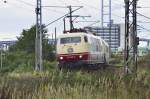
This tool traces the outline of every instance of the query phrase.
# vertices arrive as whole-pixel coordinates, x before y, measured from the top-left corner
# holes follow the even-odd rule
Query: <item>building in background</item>
[[[107,42],[108,42],[108,43],[111,47],[112,52],[118,51],[118,49],[122,49],[122,50],[124,49],[124,45],[125,31],[125,25],[123,24],[113,24],[113,20],[110,25],[109,23],[107,26],[103,27],[85,27],[84,29],[90,32],[96,33],[97,36],[99,36]]]
[[[17,40],[11,40],[7,41],[0,41],[0,49],[5,51],[9,49],[9,47],[16,44]],[[48,44],[51,45],[55,45],[56,41],[55,43],[55,39],[48,39]]]
[[[9,41],[0,41],[0,49],[5,51],[9,49],[9,47],[15,44],[16,44],[16,40],[11,40]]]
[[[48,44],[51,45],[57,45],[54,43],[56,43],[55,39],[48,39]]]

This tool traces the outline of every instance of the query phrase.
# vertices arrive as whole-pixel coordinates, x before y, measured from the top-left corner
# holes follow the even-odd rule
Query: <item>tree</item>
[[[32,54],[35,53],[35,43],[36,31],[36,27],[35,25],[33,26],[29,29],[24,29],[21,34],[21,36],[16,39],[18,39],[15,45],[10,48],[10,51],[17,51],[15,50],[20,51],[24,51],[28,53],[28,54]],[[46,34],[48,31],[48,30],[44,28],[42,31],[43,35],[42,37],[43,43],[42,42],[43,48],[43,58],[47,60],[54,60],[54,56],[55,56],[53,53],[54,48],[53,46],[48,44],[48,38]]]

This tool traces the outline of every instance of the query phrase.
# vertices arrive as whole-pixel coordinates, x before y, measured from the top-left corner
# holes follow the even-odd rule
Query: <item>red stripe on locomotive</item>
[[[75,61],[84,60],[88,60],[89,54],[88,52],[83,52],[85,53],[80,53],[66,54],[61,54],[57,55],[57,59],[59,62],[64,61]]]

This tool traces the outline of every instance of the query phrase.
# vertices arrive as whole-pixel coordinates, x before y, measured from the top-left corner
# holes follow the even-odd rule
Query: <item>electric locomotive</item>
[[[109,55],[110,53],[108,44],[101,38],[92,34],[93,33],[78,32],[74,32],[72,33],[67,33],[60,35],[57,39],[57,44],[56,51],[57,55],[58,67],[61,68],[65,66],[76,66],[74,67],[81,66],[96,66],[100,64],[109,64]]]

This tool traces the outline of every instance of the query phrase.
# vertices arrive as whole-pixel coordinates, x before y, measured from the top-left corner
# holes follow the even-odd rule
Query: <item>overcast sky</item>
[[[15,39],[17,35],[18,37],[23,29],[27,29],[31,27],[31,26],[35,24],[36,17],[35,16],[35,8],[36,0],[7,0],[7,3],[3,3],[4,0],[0,0],[0,40],[4,40]],[[93,21],[100,21],[101,15],[101,0],[42,0],[43,7],[44,6],[65,6],[70,5],[75,6],[73,5],[79,6],[83,6],[85,7],[73,14],[78,14],[86,16],[89,15],[93,16],[90,18],[84,18],[86,19],[80,18],[76,20],[79,21],[86,21],[84,20]],[[43,23],[46,24],[58,18],[67,13],[68,13],[68,9],[64,8],[65,9],[55,8],[43,8]],[[124,23],[124,0],[112,0],[112,19],[113,19],[115,23]],[[150,8],[145,8],[146,7],[150,7],[150,0],[139,0],[138,5],[139,6],[144,8],[139,8],[138,7],[138,12],[145,15],[145,16],[150,17]],[[53,32],[54,32],[54,28],[57,27],[58,33],[59,34],[61,34],[63,29],[63,21],[61,20],[53,24],[48,27],[50,37]],[[141,29],[139,34],[141,37],[150,38],[150,34],[149,32]],[[92,23],[75,23],[75,26],[78,27],[82,27],[87,26]],[[141,16],[138,16],[138,21],[146,22],[150,22],[150,19],[147,19]],[[150,23],[137,23],[148,29],[150,29]],[[100,26],[100,23],[96,24],[94,25]],[[103,0],[106,2],[109,0]]]

